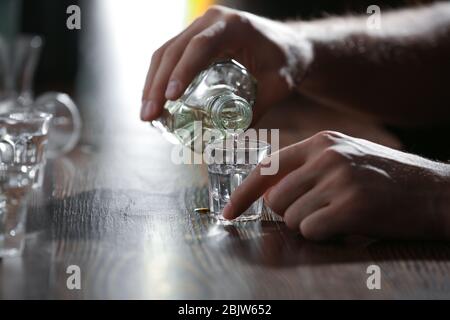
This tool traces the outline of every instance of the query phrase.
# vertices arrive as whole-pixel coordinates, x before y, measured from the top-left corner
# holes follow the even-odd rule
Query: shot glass
[[[14,107],[19,110],[25,108],[31,112],[38,110],[52,115],[50,123],[50,133],[48,141],[48,156],[54,158],[70,152],[76,145],[80,137],[82,122],[78,109],[76,105],[69,95],[61,92],[46,92],[36,97],[34,96],[33,83],[34,76],[38,65],[41,52],[44,46],[44,39],[37,35],[18,34],[10,38],[4,38],[0,33],[0,111],[5,109]]]
[[[0,257],[20,255],[24,245],[26,216],[27,212],[27,200],[31,191],[32,187],[38,187],[42,184],[49,123],[52,116],[47,113],[36,111],[13,109],[0,112]]]
[[[228,221],[222,216],[223,209],[230,199],[232,193],[245,179],[251,172],[264,158],[270,154],[271,147],[266,141],[243,139],[238,140],[234,139],[216,140],[205,147],[205,159],[208,164],[209,194],[209,199],[210,213],[218,219],[222,221]],[[243,213],[232,222],[239,222],[255,220],[260,218],[263,208],[263,200],[262,197],[256,201]]]

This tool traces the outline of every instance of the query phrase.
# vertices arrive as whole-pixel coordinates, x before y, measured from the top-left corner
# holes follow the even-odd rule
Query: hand
[[[223,209],[225,218],[232,219],[238,216],[254,201],[263,195],[267,205],[275,212],[283,217],[285,222],[289,228],[300,231],[305,238],[316,240],[323,240],[342,235],[359,235],[389,238],[450,238],[450,221],[448,213],[450,209],[449,176],[449,165],[431,161],[415,155],[405,153],[364,140],[355,138],[336,132],[326,131],[279,151],[279,172],[274,175],[261,175],[260,170],[263,165],[259,165],[233,193],[229,204]],[[276,157],[273,155],[266,160],[275,161]]]
[[[250,72],[258,81],[258,90],[254,115],[254,120],[268,107],[288,97],[297,79],[301,78],[307,66],[310,53],[310,49],[306,42],[301,40],[291,28],[283,23],[274,21],[243,12],[219,6],[213,6],[201,17],[196,20],[186,29],[178,35],[167,42],[153,54],[143,93],[141,115],[142,120],[148,121],[157,118],[161,112],[166,99],[175,100],[179,98],[196,75],[210,64],[216,60],[226,58],[233,58],[248,68]]]

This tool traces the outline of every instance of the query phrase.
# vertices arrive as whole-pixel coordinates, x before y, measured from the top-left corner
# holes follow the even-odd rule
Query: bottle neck
[[[230,92],[223,94],[211,97],[207,103],[207,107],[209,111],[213,126],[218,129],[223,130],[245,130],[250,126],[252,119],[252,105],[244,99]]]

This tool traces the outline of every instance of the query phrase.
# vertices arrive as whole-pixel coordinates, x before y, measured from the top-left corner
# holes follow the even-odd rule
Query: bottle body
[[[246,130],[250,125],[252,118],[252,108],[256,94],[256,82],[243,66],[233,60],[215,63],[198,75],[186,90],[182,97],[176,101],[167,101],[161,116],[152,122],[153,126],[159,129],[167,139],[174,143],[180,143],[197,152],[202,152],[208,139],[213,138],[223,137],[232,131]]]

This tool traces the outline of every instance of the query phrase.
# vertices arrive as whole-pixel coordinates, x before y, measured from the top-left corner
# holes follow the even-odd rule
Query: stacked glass
[[[10,41],[0,37],[0,257],[19,255],[22,251],[24,244],[27,201],[32,188],[38,188],[42,186],[48,149],[48,156],[53,158],[71,151],[78,142],[81,128],[81,121],[77,108],[69,96],[63,93],[53,92],[46,93],[34,99],[32,87],[33,78],[43,42],[39,36],[20,36]]]
[[[27,207],[27,201],[32,187],[41,185],[42,183],[49,124],[52,117],[50,114],[38,110],[28,111],[11,112],[0,114],[0,257],[17,255],[22,252],[25,234],[25,226]]]

